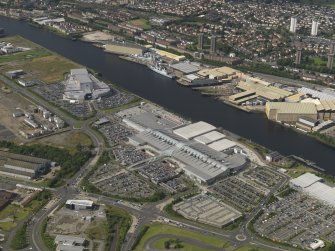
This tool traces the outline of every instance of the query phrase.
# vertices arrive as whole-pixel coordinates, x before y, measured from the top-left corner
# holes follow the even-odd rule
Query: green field
[[[135,249],[133,250],[138,251],[143,251],[146,242],[153,237],[162,234],[172,234],[178,236],[185,237],[197,240],[201,240],[204,243],[211,245],[215,247],[227,247],[230,245],[229,242],[224,240],[209,236],[200,234],[195,232],[189,231],[172,226],[168,225],[158,224],[152,224],[139,242]],[[204,251],[200,249],[183,249],[182,250],[184,251],[189,250],[200,251]],[[192,248],[191,244],[187,246],[190,246],[187,248]],[[159,241],[157,245],[162,245]],[[186,245],[185,243],[185,248],[186,248]]]
[[[129,25],[130,24],[136,27],[141,28],[144,30],[148,30],[151,29],[151,26],[148,20],[142,18],[140,19],[136,19],[129,21]]]
[[[180,251],[208,251],[208,249],[205,249],[198,247],[192,245],[187,243],[181,242],[182,248],[177,249]],[[166,250],[165,249],[165,242],[170,240],[172,239],[167,238],[163,238],[153,243],[153,248],[158,249]]]
[[[61,56],[50,51],[19,36],[12,37],[7,37],[5,41],[11,43],[15,46],[20,46],[30,48],[30,50],[22,52],[19,52],[7,55],[1,55],[0,58],[1,73],[13,70],[22,69],[26,74],[22,77],[27,80],[34,79],[40,80],[46,83],[51,83],[61,81],[64,79],[64,74],[70,71],[70,69],[81,67],[81,66],[68,59]]]

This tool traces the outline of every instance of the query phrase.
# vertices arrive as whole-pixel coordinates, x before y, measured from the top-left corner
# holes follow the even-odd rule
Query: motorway
[[[263,200],[258,207],[248,214],[237,230],[230,232],[210,227],[206,227],[201,224],[184,219],[176,219],[166,214],[163,210],[159,209],[159,205],[167,201],[162,201],[154,203],[148,203],[144,205],[119,201],[110,197],[102,196],[98,196],[95,194],[84,193],[89,197],[98,197],[98,202],[101,204],[118,206],[136,217],[138,221],[135,231],[127,234],[125,241],[122,246],[122,251],[130,251],[142,227],[150,222],[159,221],[197,232],[202,234],[225,239],[230,241],[231,245],[236,246],[253,243],[255,245],[265,247],[270,250],[287,250],[269,243],[253,235],[248,229],[248,225],[251,221],[258,213],[273,194],[279,189],[287,183],[289,177],[283,176],[282,181],[274,188],[270,192]],[[95,147],[96,155],[89,160],[64,186],[56,189],[51,189],[53,196],[53,200],[28,220],[28,226],[27,231],[29,247],[24,250],[44,251],[47,250],[41,238],[41,232],[43,224],[50,214],[58,207],[64,204],[66,200],[73,198],[83,193],[79,185],[81,179],[90,169],[96,162],[104,150],[108,149],[104,142],[102,136],[90,127],[91,123],[96,120],[98,115],[88,120],[84,121],[77,120],[50,103],[36,95],[28,91],[14,82],[0,75],[0,80],[7,84],[16,92],[35,103],[39,104],[65,120],[71,128],[75,125],[80,125],[80,129],[90,137]],[[154,251],[149,245],[146,250]]]

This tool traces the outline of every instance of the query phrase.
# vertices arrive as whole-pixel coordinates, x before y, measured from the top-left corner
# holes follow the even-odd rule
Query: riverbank
[[[312,138],[293,131],[271,122],[266,119],[263,114],[247,113],[212,99],[203,97],[200,93],[176,84],[175,81],[154,73],[146,67],[141,67],[125,60],[123,60],[114,55],[105,53],[104,51],[89,44],[79,41],[74,42],[69,39],[62,38],[52,33],[42,29],[38,29],[22,22],[7,18],[0,17],[1,24],[10,35],[20,35],[51,50],[71,59],[76,62],[89,68],[93,69],[102,74],[103,78],[117,84],[123,88],[184,117],[199,121],[200,120],[206,121],[218,127],[225,128],[226,130],[271,149],[279,152],[285,155],[292,155],[306,157],[317,164],[331,174],[335,174],[335,171],[330,163],[335,162],[335,157],[333,149]]]

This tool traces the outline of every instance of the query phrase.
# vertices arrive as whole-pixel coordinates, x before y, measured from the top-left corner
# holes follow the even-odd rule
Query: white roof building
[[[93,201],[89,200],[67,200],[66,203],[66,205],[73,205],[83,207],[93,207],[93,203],[94,205]]]
[[[308,187],[317,182],[322,180],[323,179],[319,177],[314,174],[310,173],[306,173],[290,181],[292,185],[298,188],[304,188]]]
[[[225,135],[221,133],[216,131],[212,131],[212,132],[207,133],[200,136],[194,138],[194,140],[198,142],[206,145],[218,140],[225,138]]]
[[[232,148],[236,146],[236,143],[230,140],[226,139],[222,139],[218,141],[216,141],[208,145],[211,148],[217,151],[224,151]]]
[[[174,130],[173,133],[185,139],[191,139],[197,136],[207,133],[216,129],[217,128],[210,124],[202,121],[198,121],[200,122],[193,123]]]

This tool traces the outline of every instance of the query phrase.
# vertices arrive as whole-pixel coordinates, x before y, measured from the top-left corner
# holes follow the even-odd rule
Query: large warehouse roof
[[[194,140],[199,142],[203,144],[208,144],[221,139],[225,137],[225,135],[221,133],[216,131],[213,131],[202,135],[195,138],[194,139]]]
[[[305,192],[311,196],[320,200],[324,202],[333,206],[335,206],[335,188],[333,188],[325,184],[320,182],[317,182],[304,189],[304,193]]]
[[[269,109],[274,109],[278,110],[277,113],[281,113],[300,114],[316,114],[317,112],[315,104],[311,103],[296,103],[278,102],[267,102],[266,105],[268,108]]]
[[[211,148],[217,151],[223,151],[231,148],[236,146],[236,143],[230,140],[226,139],[221,139],[221,140],[214,142],[208,145]]]
[[[311,173],[306,173],[296,178],[291,180],[290,182],[295,186],[301,188],[305,188],[310,186],[316,182],[320,181],[323,179]]]
[[[266,85],[254,82],[248,82],[240,81],[238,85],[237,86],[238,88],[247,91],[252,91],[256,92],[256,94],[268,100],[278,100],[292,95],[292,92],[287,91],[273,86],[266,86]]]
[[[216,129],[217,128],[212,125],[202,121],[198,122],[191,124],[185,126],[174,130],[173,132],[177,135],[182,137],[183,138],[187,139],[191,139],[195,137],[206,133],[212,131]]]
[[[334,94],[319,91],[304,87],[302,87],[296,90],[300,93],[308,94],[313,97],[321,99],[335,99],[335,95],[332,95]]]
[[[179,63],[170,65],[170,67],[183,73],[184,74],[190,74],[199,71],[200,67],[195,65],[188,62],[181,62]]]

